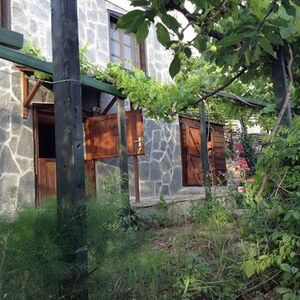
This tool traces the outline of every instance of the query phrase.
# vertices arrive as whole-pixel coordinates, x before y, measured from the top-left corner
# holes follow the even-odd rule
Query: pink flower
[[[243,157],[238,157],[234,159],[235,162],[239,164],[239,165],[242,170],[248,170],[249,168],[249,166],[245,158]]]
[[[244,146],[240,143],[235,145],[234,146],[234,151],[240,154],[244,153],[245,151]]]

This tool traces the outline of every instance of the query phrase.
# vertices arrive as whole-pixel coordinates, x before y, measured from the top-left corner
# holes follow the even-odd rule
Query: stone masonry
[[[34,204],[35,198],[34,152],[33,144],[32,115],[30,110],[28,120],[22,119],[22,101],[20,77],[21,74],[13,64],[0,59],[0,211],[11,211],[25,204]],[[160,121],[144,118],[144,129],[145,155],[139,157],[140,187],[142,197],[150,197],[163,195],[171,195],[181,188],[181,162],[179,128],[178,121],[171,124],[166,124]],[[80,42],[82,46],[87,44],[89,49],[89,60],[103,67],[110,61],[109,50],[109,23],[108,10],[126,14],[128,7],[128,1],[109,0],[78,0],[79,32]],[[11,0],[12,29],[23,34],[25,39],[31,39],[42,51],[48,61],[52,61],[51,38],[51,19],[50,0]],[[155,27],[151,27],[146,43],[147,71],[149,75],[155,77],[163,82],[169,81],[168,67],[172,56],[156,41]],[[97,163],[97,177],[101,178],[103,169],[110,164],[112,168],[116,163],[103,161]],[[43,91],[33,99],[37,102],[48,102],[52,100],[52,96]],[[131,194],[134,195],[134,189],[132,173],[133,167],[130,158],[131,182]]]

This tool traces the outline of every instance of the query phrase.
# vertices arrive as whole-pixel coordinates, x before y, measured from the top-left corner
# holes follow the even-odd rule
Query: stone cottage
[[[39,204],[44,196],[48,196],[55,191],[55,157],[53,103],[53,94],[48,84],[40,84],[29,106],[24,109],[24,99],[38,84],[27,78],[34,70],[0,59],[0,212],[11,210],[24,204]],[[134,148],[129,160],[130,193],[133,198],[158,198],[162,195],[170,196],[175,195],[185,186],[201,185],[203,181],[201,167],[199,126],[197,121],[189,118],[179,117],[171,124],[143,117],[137,111],[134,115],[132,141],[140,149]],[[78,0],[79,36],[81,45],[88,45],[90,61],[104,67],[109,62],[121,62],[125,65],[130,62],[144,70],[147,74],[167,83],[170,79],[168,69],[172,55],[162,47],[156,39],[155,28],[151,28],[148,38],[143,45],[137,46],[134,35],[115,28],[118,17],[132,9],[127,1],[107,0]],[[52,61],[50,0],[0,0],[1,25],[24,35],[25,40],[30,39],[40,48],[48,61]],[[116,109],[112,96],[90,88],[83,88],[83,106],[85,118],[85,126],[86,148],[91,147],[90,142],[95,140],[95,127],[91,126],[93,118],[100,118],[112,126],[112,133]],[[86,151],[86,171],[93,179],[98,187],[101,180],[109,174],[116,172],[118,164],[118,157],[96,150],[101,148],[94,146],[97,155],[93,155],[90,160]],[[209,147],[211,154],[211,164],[215,174],[225,172],[224,139],[223,126],[216,124],[212,124],[209,131]],[[215,183],[224,181],[221,177],[216,176]],[[98,137],[98,142],[105,140],[103,135]],[[127,110],[131,109],[128,101]]]

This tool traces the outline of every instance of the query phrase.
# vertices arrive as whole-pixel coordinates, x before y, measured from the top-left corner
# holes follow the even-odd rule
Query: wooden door
[[[87,159],[100,159],[118,157],[119,155],[119,144],[118,131],[117,114],[112,114],[101,116],[88,118],[85,123],[86,139],[86,155]],[[138,110],[139,111],[132,111],[126,112],[126,131],[128,154],[129,156],[144,155],[143,130],[143,125],[142,112]]]
[[[34,106],[34,138],[35,160],[36,188],[36,202],[37,206],[41,205],[44,199],[52,197],[56,195],[56,170],[54,126],[54,114],[53,105],[45,104]],[[86,196],[89,197],[94,196],[96,191],[95,180],[95,164],[93,160],[85,160],[85,186]]]
[[[38,158],[38,162],[37,185],[38,205],[41,205],[44,200],[48,198],[55,197],[56,193],[56,160],[52,158],[51,159],[47,158]],[[85,191],[86,197],[90,197],[95,195],[95,167],[93,161],[85,161]]]
[[[198,120],[185,117],[180,117],[180,118],[182,161],[183,173],[183,185],[188,186],[202,186],[204,183],[204,174],[202,165],[200,137],[200,125]],[[208,150],[212,182],[215,185],[226,184],[225,175],[226,171],[225,150],[225,145],[224,130],[222,125],[215,124],[211,124],[208,131]]]
[[[195,120],[187,118],[180,118],[181,138],[182,157],[183,171],[183,184],[187,186],[192,186],[203,185],[203,173],[202,162],[200,153],[201,153],[200,135],[199,128],[199,123]]]

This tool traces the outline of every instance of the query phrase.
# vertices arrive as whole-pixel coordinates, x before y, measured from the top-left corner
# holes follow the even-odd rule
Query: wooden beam
[[[60,287],[61,296],[70,295],[75,291],[79,291],[72,297],[82,300],[88,299],[88,290],[81,288],[87,276],[87,236],[84,169],[84,150],[82,116],[82,102],[80,78],[79,48],[78,31],[77,0],[51,0],[52,19],[53,77],[54,81],[61,82],[54,85],[55,109],[55,127],[56,161],[57,203],[57,225],[60,235],[60,246],[63,251],[64,259],[65,263],[71,264],[72,270],[67,279],[59,283]]]
[[[53,67],[52,63],[41,60],[27,55],[12,49],[7,48],[0,45],[0,58],[10,61],[14,63],[29,67],[35,70],[41,71],[53,75]],[[96,89],[123,99],[127,97],[121,93],[121,91],[111,84],[103,82],[87,76],[88,75],[81,75],[80,78],[82,85]]]
[[[128,154],[126,134],[125,109],[125,101],[121,99],[118,99],[117,106],[118,129],[119,141],[119,161],[121,181],[121,187],[122,203],[125,214],[130,213],[130,206],[129,187],[129,183],[128,160]]]
[[[219,92],[214,96],[218,96],[226,98],[231,99],[241,104],[247,105],[248,102],[249,104],[249,106],[254,106],[258,108],[263,108],[267,106],[268,104],[267,102],[250,98],[237,96],[226,92]],[[213,90],[202,88],[200,90],[205,93],[211,93],[212,91]]]
[[[21,49],[23,46],[24,41],[23,36],[22,34],[9,30],[3,27],[0,27],[0,45],[8,47],[14,49]]]
[[[199,110],[200,128],[200,132],[201,156],[204,175],[204,180],[205,192],[206,200],[210,200],[211,196],[211,181],[208,151],[207,142],[208,144],[207,133],[206,129],[207,129],[206,123],[205,108],[203,101],[202,100],[199,104]]]
[[[140,202],[140,196],[139,177],[139,160],[137,155],[135,155],[133,156],[134,166],[134,174],[135,192],[135,202],[138,203]],[[140,141],[137,133],[137,129],[136,124],[137,124],[137,120],[135,120],[135,126],[133,126],[133,135],[135,139],[139,139],[138,140],[134,140],[135,147],[139,148],[140,144]],[[135,111],[134,110],[132,103],[130,103],[130,107],[131,111]],[[137,148],[137,153],[139,152]]]
[[[23,118],[27,119],[28,117],[28,110],[29,106],[39,89],[42,84],[42,81],[40,80],[37,81],[34,86],[30,93],[28,94],[28,79],[26,78],[27,80],[24,80],[23,83]]]
[[[115,96],[106,107],[102,113],[101,114],[102,116],[107,114],[113,106],[117,100],[118,98]]]
[[[22,76],[21,79],[22,95],[23,103],[25,102],[28,96],[28,78],[26,76]],[[29,113],[27,108],[24,108],[24,104],[23,107],[23,117],[24,119],[28,118],[28,113]]]

